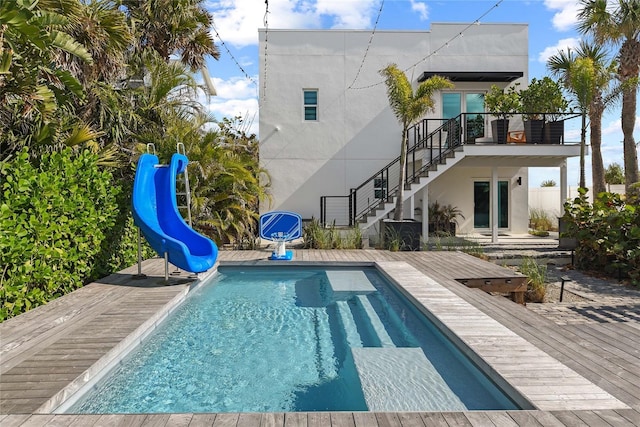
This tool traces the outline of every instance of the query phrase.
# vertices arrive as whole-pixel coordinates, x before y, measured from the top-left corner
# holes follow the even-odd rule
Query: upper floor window
[[[303,92],[304,121],[318,121],[318,89],[304,89]]]

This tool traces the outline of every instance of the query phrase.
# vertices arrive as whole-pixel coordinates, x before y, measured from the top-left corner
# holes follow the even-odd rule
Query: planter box
[[[564,132],[564,121],[556,121],[552,122],[547,122],[544,127],[544,136],[543,143],[548,144],[560,144],[563,142]]]
[[[507,140],[507,136],[509,127],[509,119],[499,119],[491,121],[493,140],[500,144],[506,144]]]
[[[570,237],[562,237],[562,234],[566,232],[566,224],[562,217],[558,217],[559,244],[558,247],[560,249],[571,250],[575,250],[577,246],[577,239]]]
[[[422,226],[422,222],[408,219],[398,221],[387,219],[381,220],[380,239],[384,248],[388,248],[393,241],[399,241],[399,250],[408,251],[417,251],[421,249]]]
[[[526,142],[535,144],[543,142],[543,136],[544,120],[529,120],[524,122],[524,127]]]
[[[437,228],[435,223],[429,223],[428,228],[429,234],[430,236],[440,232],[451,236],[455,236],[456,234],[456,223],[454,222],[449,222],[446,227],[441,226],[443,225],[438,225]]]

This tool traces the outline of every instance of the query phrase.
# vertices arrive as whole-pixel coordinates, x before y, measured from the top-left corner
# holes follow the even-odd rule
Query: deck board
[[[500,426],[523,425],[612,425],[617,426],[640,425],[640,327],[637,322],[609,324],[596,322],[566,326],[560,326],[504,298],[489,295],[479,290],[466,288],[455,280],[466,277],[508,277],[512,271],[457,252],[322,251],[294,249],[294,261],[325,262],[367,262],[403,261],[433,279],[452,295],[437,289],[428,290],[441,299],[437,304],[458,306],[461,299],[506,328],[631,407],[627,409],[611,409],[596,407],[592,410],[512,411],[425,413],[340,413],[240,414],[70,415],[32,414],[42,402],[83,373],[91,363],[118,345],[121,339],[131,333],[187,286],[179,283],[179,278],[172,279],[173,286],[162,286],[163,266],[161,260],[148,260],[144,265],[148,279],[138,282],[129,280],[136,266],[90,285],[44,306],[0,324],[0,356],[0,422],[2,426],[47,425],[206,426],[270,425],[275,426],[420,426],[491,425]],[[465,339],[482,349],[486,358],[500,358],[494,345],[511,339],[509,335],[499,334],[482,344],[481,329],[468,326]],[[220,251],[220,260],[264,265],[271,251]],[[517,375],[542,393],[550,386],[549,379],[505,369],[506,377]],[[522,367],[546,366],[539,360],[523,357],[526,347],[516,343],[509,350],[524,362]],[[581,379],[567,378],[566,392],[580,384]],[[547,366],[559,375],[564,371],[551,364]],[[447,322],[462,326],[452,315]],[[598,405],[599,395],[593,394],[593,405]],[[563,391],[554,386],[555,393]]]

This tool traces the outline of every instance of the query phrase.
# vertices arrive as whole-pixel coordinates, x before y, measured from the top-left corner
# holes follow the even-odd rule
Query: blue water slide
[[[132,198],[132,208],[134,221],[154,250],[162,257],[167,252],[169,262],[177,267],[190,272],[197,273],[209,270],[216,262],[218,251],[216,244],[210,239],[194,231],[184,220],[178,210],[176,199],[176,179],[177,175],[184,172],[188,163],[187,157],[177,153],[172,156],[170,165],[159,165],[158,156],[150,154],[144,154],[139,158],[134,182]]]

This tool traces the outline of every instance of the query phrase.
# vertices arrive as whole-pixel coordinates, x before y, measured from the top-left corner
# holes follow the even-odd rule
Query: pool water
[[[375,268],[322,269],[284,267],[220,267],[217,275],[194,291],[151,335],[65,412],[72,413],[155,413],[256,412],[404,410],[429,411],[517,409],[516,405],[447,340],[426,318],[388,283]]]

